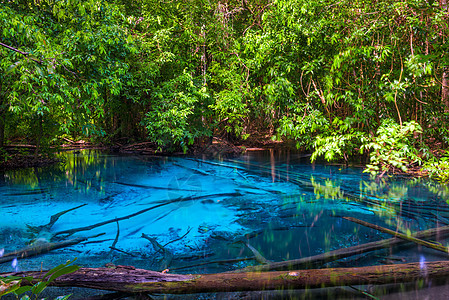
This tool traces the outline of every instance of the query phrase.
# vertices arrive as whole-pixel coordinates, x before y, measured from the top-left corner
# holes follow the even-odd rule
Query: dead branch
[[[56,249],[63,248],[70,246],[75,245],[84,241],[90,238],[94,238],[104,234],[102,233],[97,235],[89,237],[80,237],[64,241],[53,243],[49,242],[41,243],[23,248],[9,253],[4,254],[0,259],[0,263],[2,263],[14,260],[14,258],[19,258],[19,259],[38,255],[46,253]]]
[[[119,223],[117,220],[117,231],[116,236],[111,246],[110,245],[111,251],[112,253],[112,250],[118,250],[115,247],[118,241],[119,236],[120,232]]]
[[[82,227],[66,230],[61,231],[53,234],[55,235],[52,236],[56,236],[60,235],[65,234],[69,236],[75,233],[82,231],[86,231],[102,226],[115,222],[117,222],[123,220],[129,219],[136,216],[157,208],[161,207],[177,202],[176,199],[174,200],[165,202],[139,211],[132,214],[117,218],[112,219],[94,224],[89,226]]]
[[[163,246],[164,248],[168,245],[174,242],[178,241],[182,239],[189,234],[192,229],[191,227],[188,227],[187,232],[182,236],[169,242],[168,242],[164,245]]]
[[[112,246],[108,247],[110,248],[112,252],[112,250],[126,254],[133,257],[135,257],[137,256],[133,254],[117,248]]]
[[[167,249],[156,241],[156,239],[149,236],[143,233],[142,234],[142,238],[144,238],[150,241],[152,245],[156,252],[156,253],[161,250],[164,253],[163,258],[161,262],[161,269],[167,269],[170,265],[173,258],[173,254]]]
[[[339,249],[321,254],[309,257],[280,262],[275,262],[264,265],[255,266],[251,266],[232,272],[256,272],[278,270],[296,269],[317,267],[329,262],[336,261],[336,260],[362,254],[373,251],[407,243],[408,242],[399,238],[391,238],[350,247]],[[418,232],[411,235],[417,238],[429,238],[437,236],[441,238],[449,235],[449,226],[443,226],[445,227],[434,228]]]
[[[425,241],[412,236],[409,236],[386,228],[360,220],[352,217],[344,217],[342,218],[362,225],[382,232],[387,233],[404,240],[410,241],[415,243],[435,250],[445,252],[443,253],[447,253],[449,252],[449,248],[444,246]]]

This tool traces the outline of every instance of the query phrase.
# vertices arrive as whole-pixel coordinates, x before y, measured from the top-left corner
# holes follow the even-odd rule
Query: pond
[[[9,171],[0,176],[0,254],[5,254],[32,244],[85,237],[90,238],[70,246],[50,251],[42,255],[0,263],[0,272],[47,269],[77,257],[76,265],[88,267],[101,267],[107,264],[126,265],[160,271],[167,269],[174,273],[208,273],[229,271],[260,263],[261,258],[271,261],[282,261],[306,257],[337,249],[389,238],[387,234],[356,224],[341,217],[348,216],[406,233],[411,233],[448,224],[449,215],[449,188],[423,178],[387,177],[376,181],[363,172],[362,168],[310,163],[307,156],[287,151],[266,151],[250,152],[236,159],[204,159],[196,157],[177,157],[114,155],[92,150],[62,153],[66,163],[51,167]],[[446,260],[447,254],[408,243],[406,246],[372,252],[331,262],[327,266],[340,267],[440,260]],[[54,223],[49,225],[52,216],[59,216]],[[446,245],[446,240],[438,239],[442,244]]]

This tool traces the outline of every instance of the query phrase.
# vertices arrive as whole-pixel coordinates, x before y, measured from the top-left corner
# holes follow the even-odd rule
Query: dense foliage
[[[128,142],[147,139],[156,143],[160,149],[186,149],[191,145],[213,135],[225,136],[235,141],[263,131],[278,139],[295,140],[298,147],[313,152],[313,158],[349,160],[362,152],[370,159],[369,172],[383,172],[410,167],[429,159],[429,146],[443,148],[448,144],[449,88],[449,14],[447,1],[383,0],[376,1],[256,0],[190,0],[186,1],[128,0],[109,1],[101,0],[37,0],[33,2],[17,0],[0,0],[1,43],[0,50],[0,145],[20,138],[42,146],[58,143],[61,137],[92,139],[108,142],[124,139]]]

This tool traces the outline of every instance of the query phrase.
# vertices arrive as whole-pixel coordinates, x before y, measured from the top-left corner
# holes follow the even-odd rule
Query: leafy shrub
[[[436,179],[441,182],[445,183],[449,182],[449,150],[447,150],[445,155],[439,159],[434,159],[436,158],[431,159],[425,163],[422,169],[428,172],[430,177]]]
[[[365,172],[368,172],[375,176],[380,173],[380,177],[388,171],[400,170],[404,172],[408,171],[408,166],[414,163],[421,163],[421,159],[418,155],[418,151],[415,147],[411,139],[414,133],[421,133],[422,129],[420,125],[415,121],[405,122],[402,126],[390,119],[385,119],[377,131],[377,135],[368,143],[362,145],[362,150],[366,150],[370,151],[370,164],[367,165]]]
[[[32,285],[33,286],[27,285],[21,286],[22,281],[30,282],[37,281],[32,277],[27,277],[9,276],[4,278],[0,277],[0,296],[8,294],[13,293],[17,296],[30,291],[34,299],[38,299],[43,290],[53,281],[60,276],[74,272],[80,268],[75,265],[69,265],[77,259],[64,263],[50,270],[44,275],[43,280],[39,280],[36,284]],[[55,300],[64,300],[68,299],[71,295],[57,297]],[[32,299],[28,295],[21,296],[21,300],[25,300]]]
[[[280,124],[275,138],[280,139],[284,137],[295,140],[297,148],[311,149],[313,146],[313,142],[316,135],[329,127],[329,123],[323,113],[308,104],[297,104],[292,109],[293,111],[290,116],[284,116],[279,122]]]
[[[187,150],[188,145],[193,144],[195,138],[211,135],[211,131],[207,129],[203,126],[202,119],[206,117],[201,110],[208,97],[204,87],[199,87],[194,84],[193,76],[186,72],[172,80],[162,83],[153,93],[151,107],[144,119],[143,124],[146,128],[150,139],[158,144],[159,149],[180,147],[183,151]]]
[[[348,158],[353,155],[356,149],[359,149],[361,144],[366,140],[365,133],[358,130],[353,127],[355,119],[347,117],[343,120],[335,118],[332,123],[331,129],[317,136],[314,143],[314,147],[315,149],[311,157],[311,161],[315,161],[318,157],[323,156],[328,161],[333,161],[343,157],[346,162],[348,162]]]

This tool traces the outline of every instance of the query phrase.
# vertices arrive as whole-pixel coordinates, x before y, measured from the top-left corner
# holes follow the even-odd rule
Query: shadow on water
[[[359,168],[335,165],[311,164],[308,157],[294,152],[267,151],[251,152],[235,160],[203,160],[185,157],[121,156],[88,150],[74,153],[63,153],[66,163],[51,167],[9,171],[0,175],[0,229],[0,253],[8,253],[32,243],[47,241],[57,242],[69,237],[104,235],[69,247],[52,251],[40,256],[20,259],[14,267],[10,262],[0,263],[0,271],[47,269],[78,256],[78,264],[91,267],[99,267],[109,263],[155,270],[169,269],[178,273],[207,273],[228,271],[259,264],[262,258],[269,261],[282,261],[307,257],[334,250],[388,238],[387,234],[344,220],[341,216],[350,216],[408,234],[427,229],[449,224],[449,188],[424,179],[414,178],[387,177],[381,180],[373,180]],[[389,248],[326,263],[323,267],[352,267],[447,259],[447,254],[408,244],[404,246]],[[248,297],[290,298],[311,299],[319,292],[350,298],[365,297],[361,290],[347,287],[323,290],[289,291],[281,295],[274,293],[265,295],[254,293]],[[397,286],[373,288],[372,294],[392,293]],[[53,225],[41,228],[50,222],[51,217],[66,210]],[[446,240],[440,238],[436,241],[446,244]]]

